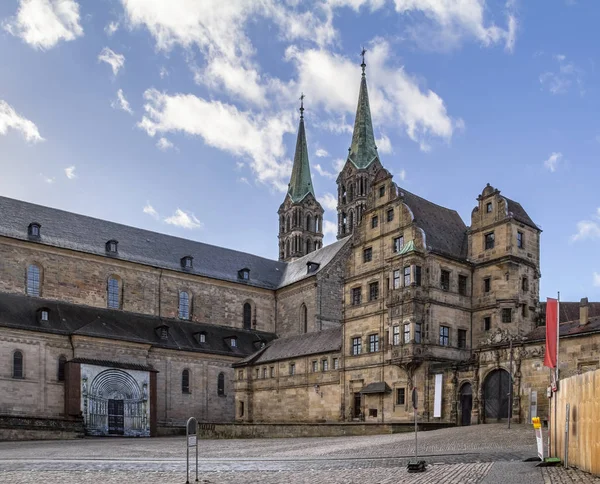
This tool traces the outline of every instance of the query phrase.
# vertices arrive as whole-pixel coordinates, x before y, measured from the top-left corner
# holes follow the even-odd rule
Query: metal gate
[[[508,418],[509,406],[509,391],[510,377],[508,372],[503,369],[498,369],[493,371],[486,377],[484,385],[484,413],[486,419],[494,419],[498,420]]]
[[[109,435],[124,435],[124,400],[118,400],[108,399],[108,431]]]

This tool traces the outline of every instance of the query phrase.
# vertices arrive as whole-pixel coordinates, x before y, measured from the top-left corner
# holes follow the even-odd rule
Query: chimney
[[[580,302],[580,325],[584,327],[587,323],[588,325],[589,317],[589,311],[588,298],[586,297],[587,298],[582,298]]]

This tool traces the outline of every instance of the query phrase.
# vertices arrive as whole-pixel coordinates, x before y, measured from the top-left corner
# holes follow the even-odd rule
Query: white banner
[[[435,374],[435,383],[434,406],[434,418],[438,418],[442,416],[442,392],[443,378],[443,374]]]

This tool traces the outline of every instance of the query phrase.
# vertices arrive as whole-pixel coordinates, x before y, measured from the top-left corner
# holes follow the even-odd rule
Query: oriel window
[[[404,240],[403,236],[401,236],[393,239],[393,251],[396,253],[400,252],[402,249],[404,245]]]

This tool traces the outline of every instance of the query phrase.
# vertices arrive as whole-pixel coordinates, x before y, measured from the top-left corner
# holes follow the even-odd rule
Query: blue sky
[[[314,187],[326,210],[326,243],[334,240],[336,176],[349,146],[360,78],[360,48],[366,46],[367,76],[380,157],[401,187],[459,212],[467,225],[478,194],[488,182],[522,204],[542,230],[541,299],[561,291],[561,299],[577,300],[584,296],[600,301],[600,198],[597,187],[600,176],[599,34],[600,3],[582,0],[460,0],[236,0],[112,0],[89,2],[70,0],[6,0],[0,3],[0,55],[3,67],[0,79],[0,194],[131,225],[277,258],[277,214],[290,173],[298,119],[298,96],[305,92],[306,124]]]

